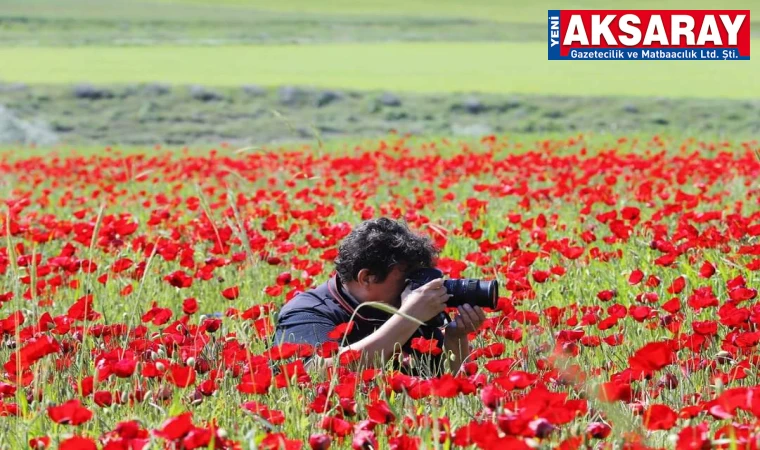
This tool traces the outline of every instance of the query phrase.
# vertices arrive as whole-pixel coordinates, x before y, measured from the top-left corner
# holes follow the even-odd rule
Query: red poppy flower
[[[303,444],[301,441],[287,438],[284,433],[268,433],[259,445],[259,448],[263,450],[302,450]]]
[[[668,289],[669,294],[679,294],[685,287],[686,281],[684,277],[680,276],[676,278]]]
[[[331,439],[328,435],[324,434],[313,434],[309,437],[308,442],[311,450],[329,450],[331,443]]]
[[[601,439],[605,439],[612,433],[612,428],[608,424],[600,422],[593,422],[589,423],[586,429],[586,433],[590,438]]]
[[[60,442],[58,449],[61,450],[97,450],[97,446],[94,440],[90,438],[86,437],[79,436],[75,436],[64,440]]]
[[[648,344],[636,351],[634,355],[629,360],[630,367],[635,370],[649,372],[658,370],[676,361],[676,355],[668,342],[654,342]]]
[[[132,259],[126,258],[120,258],[114,262],[111,266],[111,271],[118,274],[132,267],[133,263]]]
[[[190,366],[184,366],[172,364],[167,371],[167,379],[173,384],[178,387],[184,388],[194,384],[196,379],[196,374],[194,368]]]
[[[47,409],[49,417],[55,422],[60,424],[79,425],[88,421],[92,418],[92,411],[81,405],[80,401],[75,399],[76,400],[71,400],[57,406],[52,406]]]
[[[347,323],[342,323],[338,325],[330,331],[327,335],[328,338],[334,340],[339,340],[339,341],[343,339],[344,335],[349,335],[352,331],[354,326],[354,322],[345,322]]]
[[[626,403],[632,401],[632,390],[630,384],[622,382],[613,382],[602,383],[599,395],[600,399],[607,402],[622,401]]]
[[[188,298],[183,301],[182,307],[185,314],[191,315],[197,312],[198,310],[198,304],[196,299],[194,298]]]
[[[259,416],[273,425],[280,425],[285,422],[285,418],[284,414],[280,411],[274,410],[270,410],[266,405],[253,401],[243,403],[243,408]]]
[[[382,400],[379,400],[367,406],[367,411],[369,419],[373,422],[381,424],[390,423],[395,421],[395,416],[386,402]]]
[[[165,420],[160,427],[153,432],[158,437],[160,437],[169,441],[177,441],[186,435],[193,428],[192,419],[192,412],[187,412]]]
[[[137,365],[137,361],[133,359],[122,359],[112,364],[110,369],[113,374],[120,378],[126,378],[131,377],[135,370]]]
[[[376,437],[373,431],[367,430],[357,430],[354,434],[352,441],[352,450],[363,450],[367,448],[378,448],[378,442]]]
[[[171,285],[178,288],[188,288],[192,286],[193,281],[192,277],[188,276],[184,271],[178,270],[164,277],[164,279]]]
[[[644,274],[641,270],[637,269],[630,274],[628,281],[629,283],[633,285],[637,284],[644,278]]]
[[[442,349],[438,345],[439,343],[437,339],[427,339],[423,337],[412,338],[411,344],[411,348],[421,353],[434,355],[435,356],[442,354]]]
[[[102,315],[93,310],[93,295],[87,295],[77,300],[68,310],[67,314],[72,320],[85,321],[83,320],[92,321],[99,319]]]
[[[714,274],[716,270],[715,266],[710,263],[709,261],[705,261],[701,267],[699,271],[700,277],[705,278],[709,278]]]
[[[602,301],[609,301],[613,298],[615,297],[616,293],[614,290],[604,290],[597,293],[597,298]]]
[[[674,427],[679,415],[666,405],[658,404],[652,404],[646,411],[643,416],[643,425],[649,430],[668,430]]]
[[[29,440],[29,445],[32,450],[39,450],[46,449],[50,444],[50,438],[46,436],[41,437],[33,438]]]
[[[233,300],[239,297],[240,291],[239,292],[239,287],[235,286],[224,289],[221,294],[227,299],[229,300]]]
[[[111,393],[107,391],[96,391],[94,394],[93,400],[95,404],[101,407],[106,407],[110,406],[113,402],[113,397]]]
[[[388,440],[389,450],[418,450],[421,445],[421,438],[416,436],[402,435],[393,437]]]
[[[351,423],[337,417],[326,416],[320,421],[319,427],[339,437],[344,437],[350,433],[352,429]]]

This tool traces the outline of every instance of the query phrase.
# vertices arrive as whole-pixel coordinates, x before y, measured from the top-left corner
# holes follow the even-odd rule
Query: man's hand
[[[468,304],[465,304],[457,308],[458,312],[453,321],[448,324],[446,328],[446,336],[462,338],[467,336],[467,334],[477,331],[486,319],[486,316],[483,310],[477,306],[472,306]]]
[[[432,281],[412,291],[408,286],[401,295],[401,306],[400,311],[421,321],[425,322],[435,317],[445,310],[446,303],[451,296],[446,290],[443,284],[443,279],[438,279]]]

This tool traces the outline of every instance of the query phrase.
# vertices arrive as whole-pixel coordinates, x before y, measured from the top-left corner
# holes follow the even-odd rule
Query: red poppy
[[[439,344],[438,340],[434,338],[432,339],[427,339],[423,337],[412,338],[411,344],[411,348],[421,353],[426,354],[430,354],[436,356],[441,354],[442,350],[438,344]]]
[[[77,300],[68,310],[67,314],[72,320],[85,321],[83,320],[92,321],[99,319],[101,315],[93,310],[93,295],[87,295]]]
[[[599,396],[601,400],[608,402],[621,401],[626,402],[630,402],[633,397],[631,386],[630,384],[622,382],[616,382],[612,381],[612,382],[603,383],[600,390]]]
[[[629,283],[633,285],[637,284],[644,278],[644,274],[641,270],[637,269],[630,274],[628,281]]]
[[[47,411],[50,418],[55,422],[60,424],[79,425],[88,421],[92,418],[92,412],[81,404],[79,400],[74,399],[59,405],[48,407]]]
[[[348,435],[351,431],[352,427],[350,423],[342,419],[336,417],[326,416],[320,421],[319,427],[339,437],[344,437]]]
[[[50,438],[46,436],[41,437],[33,438],[29,440],[29,445],[31,449],[35,450],[39,450],[46,449],[50,444]]]
[[[198,304],[196,299],[194,298],[188,298],[183,301],[182,308],[184,313],[190,315],[195,314],[198,310]]]
[[[658,370],[676,361],[675,354],[669,342],[652,342],[637,350],[629,360],[630,367],[635,370],[639,370],[645,372],[649,372]]]
[[[586,429],[586,433],[590,438],[601,439],[605,439],[612,433],[612,428],[608,424],[600,422],[593,422],[589,423]]]
[[[127,258],[120,258],[114,262],[111,266],[111,271],[118,274],[130,268],[134,263],[131,259]]]
[[[391,410],[388,404],[384,400],[379,400],[367,406],[367,411],[370,421],[381,424],[390,423],[396,420],[395,414]]]
[[[604,290],[597,293],[597,298],[602,301],[609,301],[616,296],[616,292],[613,290]]]
[[[715,266],[710,263],[709,261],[705,261],[701,267],[699,271],[700,277],[705,278],[710,278],[714,274],[716,270]]]
[[[97,450],[97,446],[94,440],[90,438],[81,436],[76,436],[66,439],[62,440],[59,445],[58,450]]]
[[[309,437],[308,442],[311,450],[329,450],[331,443],[331,439],[328,435],[324,434],[313,434]]]
[[[708,428],[707,424],[698,424],[700,425],[685,427],[679,432],[676,444],[676,450],[708,449],[712,447],[710,438],[708,432]]]
[[[111,364],[110,368],[111,372],[120,378],[126,378],[131,377],[135,370],[137,365],[137,361],[133,359],[123,359]]]
[[[178,288],[188,288],[192,286],[193,281],[192,277],[188,276],[184,271],[178,270],[164,277],[164,280],[168,282],[171,285]]]
[[[231,300],[237,299],[240,293],[239,288],[240,287],[235,286],[224,289],[222,292],[222,294],[226,299]]]
[[[666,405],[658,404],[652,404],[646,411],[643,416],[643,425],[649,430],[668,430],[675,426],[678,416],[676,412]]]
[[[303,444],[301,441],[287,438],[284,433],[268,433],[258,446],[263,450],[302,450]]]
[[[189,366],[184,366],[173,364],[169,367],[167,374],[167,379],[176,386],[182,388],[195,384],[196,376],[194,368]]]
[[[101,407],[106,407],[110,406],[113,402],[113,396],[110,392],[106,391],[96,391],[94,394],[93,400],[95,404]]]
[[[243,408],[259,416],[273,425],[282,425],[285,421],[285,416],[281,411],[271,410],[265,405],[254,401],[250,401],[242,404]]]
[[[351,441],[351,448],[354,450],[363,450],[367,448],[377,448],[377,438],[375,435],[375,433],[369,430],[358,430],[354,433],[354,437]]]
[[[164,421],[159,428],[153,432],[156,436],[171,441],[177,441],[186,435],[193,428],[192,419],[192,412],[187,412],[176,416],[172,417]]]
[[[328,339],[337,340],[339,341],[343,339],[345,335],[349,335],[352,331],[354,327],[354,322],[345,322],[347,323],[342,323],[338,325],[330,331],[327,335]]]

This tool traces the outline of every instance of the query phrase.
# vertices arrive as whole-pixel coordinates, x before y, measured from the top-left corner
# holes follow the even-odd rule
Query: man
[[[450,297],[440,279],[434,280],[412,291],[407,286],[407,276],[416,269],[432,267],[437,251],[429,238],[411,232],[404,224],[385,217],[362,222],[342,242],[335,262],[337,274],[319,287],[297,295],[282,308],[278,315],[274,340],[275,345],[289,342],[310,344],[316,348],[332,340],[339,345],[339,353],[323,362],[338,365],[339,354],[351,350],[361,352],[363,366],[380,366],[392,359],[398,363],[398,357],[405,355],[414,359],[412,373],[431,376],[440,374],[445,369],[444,356],[454,353],[448,368],[456,373],[471,350],[466,335],[477,330],[486,318],[481,308],[467,305],[458,308],[457,316],[443,329],[421,325],[405,316],[413,317],[422,322],[427,322],[443,312]],[[360,308],[345,336],[336,336],[335,330],[339,325],[348,323],[358,307],[365,302],[379,302],[399,310],[401,314],[392,314],[370,306]],[[413,341],[419,337],[436,340],[439,352],[418,351],[412,348]]]

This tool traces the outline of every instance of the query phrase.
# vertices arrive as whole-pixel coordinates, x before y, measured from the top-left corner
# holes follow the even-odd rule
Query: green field
[[[605,0],[577,0],[560,2],[544,0],[526,2],[517,0],[434,0],[332,0],[328,1],[294,0],[275,2],[268,0],[146,0],[131,1],[122,0],[0,0],[0,16],[64,17],[89,18],[119,17],[123,19],[197,19],[212,20],[241,14],[262,13],[333,16],[390,17],[408,17],[429,18],[442,17],[505,22],[544,23],[548,9],[742,9],[758,8],[757,2],[752,0],[725,0],[718,4],[710,0],[634,0],[623,5]]]
[[[546,10],[560,6],[549,1],[527,2],[477,0],[470,2],[443,0],[433,4],[419,0],[408,1],[352,2],[345,0],[322,2],[298,0],[282,2],[229,0],[218,2],[187,0],[108,0],[0,0],[0,41],[6,46],[158,45],[212,45],[294,43],[441,41],[471,42],[475,41],[546,42]],[[695,2],[638,0],[626,8],[709,8],[715,6],[704,0]],[[562,8],[611,8],[609,2],[583,0],[563,4]],[[755,5],[745,0],[735,0],[723,3],[722,7],[748,9]],[[759,37],[760,26],[754,23],[754,37]]]
[[[392,44],[351,44],[262,46],[71,48],[0,48],[0,80],[30,83],[117,83],[158,82],[228,86],[255,83],[268,86],[290,84],[365,90],[374,89],[425,92],[462,92],[529,93],[581,95],[749,98],[760,97],[760,64],[757,59],[739,62],[704,61],[588,62],[547,61],[545,45],[529,43],[396,43]]]
[[[757,1],[741,0],[722,1],[719,6],[712,0],[694,0],[690,1],[678,0],[637,0],[623,4],[614,4],[607,0],[577,0],[560,2],[545,0],[534,1],[504,0],[499,1],[487,0],[371,0],[367,1],[345,0],[316,1],[312,0],[292,0],[277,2],[269,0],[221,0],[215,3],[239,7],[243,6],[268,11],[325,14],[349,14],[366,15],[385,14],[403,15],[463,17],[511,22],[543,22],[548,9],[735,9],[752,9],[758,6]],[[165,0],[172,2],[187,4],[208,4],[209,0]]]
[[[427,136],[580,131],[595,132],[684,132],[752,137],[760,128],[757,113],[760,88],[758,58],[748,61],[547,61],[546,10],[552,8],[621,8],[613,2],[580,0],[558,4],[549,1],[439,0],[328,1],[200,0],[0,0],[0,103],[26,124],[42,120],[62,144],[178,145],[227,142],[243,144],[313,139],[318,132],[326,139],[381,136],[393,131]],[[715,8],[712,2],[635,0],[625,8]],[[86,83],[107,93],[94,102],[75,93]],[[722,8],[751,9],[757,2],[737,0],[721,3]],[[381,105],[383,90],[400,98],[401,105]],[[295,102],[280,90],[284,87],[301,91]],[[754,48],[758,48],[760,25],[753,23]],[[462,105],[469,100],[482,103],[474,112]],[[198,89],[212,91],[211,100],[200,100]],[[152,94],[155,82],[164,95]],[[272,114],[281,110],[287,121]]]
[[[547,61],[547,9],[757,9],[759,0],[631,0],[627,2],[577,0],[0,0],[0,186],[6,205],[0,220],[5,249],[0,254],[0,328],[5,336],[0,351],[0,448],[142,448],[142,437],[149,448],[222,448],[226,436],[256,450],[307,448],[300,442],[327,432],[336,439],[332,448],[394,448],[419,449],[482,448],[622,448],[622,437],[669,448],[706,448],[707,441],[686,443],[700,418],[675,420],[686,410],[705,415],[719,448],[745,448],[719,436],[725,431],[758,434],[748,421],[758,405],[748,402],[746,414],[710,399],[757,381],[756,362],[743,357],[757,350],[751,302],[741,323],[736,305],[756,297],[760,260],[744,252],[758,240],[755,186],[760,128],[760,55],[750,61]],[[442,257],[465,264],[464,277],[494,276],[503,283],[501,310],[471,344],[485,353],[473,356],[450,399],[451,381],[397,389],[380,373],[362,372],[362,391],[350,391],[355,377],[309,369],[314,383],[264,372],[260,359],[280,359],[265,350],[274,312],[291,294],[327,278],[338,233],[368,214],[399,216],[444,238]],[[647,343],[674,354],[674,360],[647,375]],[[599,384],[629,389],[629,399],[596,395]],[[673,414],[672,425],[650,424],[655,405]],[[454,435],[440,439],[439,419],[446,418]],[[760,21],[751,25],[754,50],[760,49]],[[336,427],[342,420],[355,431],[339,439]],[[175,419],[183,411],[193,412],[192,427]],[[60,407],[66,400],[82,400],[82,408]],[[685,281],[687,291],[672,290],[676,277]],[[413,440],[395,447],[396,432]],[[61,342],[56,349],[31,335]],[[391,420],[374,396],[392,408]],[[49,447],[30,439],[49,435]],[[270,313],[251,306],[269,303]]]

